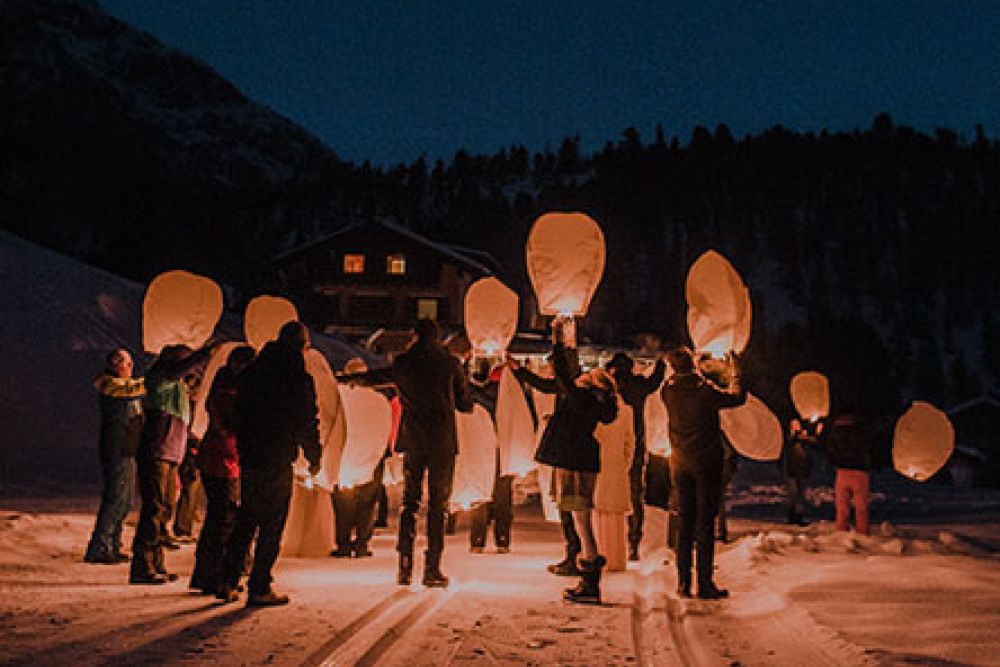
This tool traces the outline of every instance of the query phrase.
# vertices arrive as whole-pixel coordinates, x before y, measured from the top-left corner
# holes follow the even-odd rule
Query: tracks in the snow
[[[430,616],[448,600],[452,593],[446,590],[428,590],[418,593],[407,588],[398,590],[388,595],[351,622],[313,653],[302,663],[302,667],[372,667],[391,651],[408,630]]]

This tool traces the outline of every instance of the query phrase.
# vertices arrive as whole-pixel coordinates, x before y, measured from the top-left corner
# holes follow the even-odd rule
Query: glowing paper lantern
[[[298,478],[293,486],[286,523],[282,536],[281,555],[295,557],[327,557],[334,539],[334,516],[329,491],[318,486],[308,484],[310,478]]]
[[[197,391],[194,397],[194,411],[190,430],[197,439],[202,439],[209,425],[209,416],[207,412],[207,400],[213,382],[220,368],[224,366],[231,352],[242,344],[238,342],[227,342],[220,345],[214,350],[205,370]]]
[[[492,496],[496,467],[496,439],[492,419],[483,406],[476,404],[472,413],[457,413],[458,454],[456,458],[453,489],[451,503],[467,510],[475,503],[489,500]]]
[[[671,443],[670,445],[668,414],[659,389],[646,397],[644,408],[645,439],[648,451],[661,456],[669,456],[671,452]]]
[[[222,314],[223,301],[221,288],[211,279],[185,271],[175,270],[160,274],[150,283],[146,291],[143,304],[143,346],[146,351],[157,354],[167,345],[183,344],[195,349],[202,347],[210,338]]]
[[[316,485],[330,491],[339,478],[340,461],[347,433],[338,384],[326,359],[317,349],[308,349],[305,354],[305,365],[307,371],[313,379],[316,393],[319,416],[319,432],[322,451],[321,470],[315,480]],[[304,477],[308,477],[308,463],[301,452],[293,467],[295,474]]]
[[[263,295],[253,298],[247,305],[244,317],[244,329],[246,340],[258,351],[268,342],[277,339],[281,327],[288,322],[299,319],[295,306],[285,298]]]
[[[392,425],[391,411],[388,400],[382,395],[372,389],[351,387],[340,385],[341,402],[346,424],[346,440],[341,457],[338,482],[341,487],[347,488],[372,481],[374,470],[385,451]]]
[[[530,231],[526,248],[526,257],[528,273],[538,301],[539,312],[543,315],[565,315],[580,316],[586,313],[591,299],[602,277],[605,263],[605,244],[603,232],[594,220],[582,213],[549,213],[540,217]]]
[[[523,476],[535,468],[534,453],[536,448],[534,423],[524,393],[509,367],[503,367],[499,384],[496,408],[496,424],[497,440],[500,451],[501,474],[511,474]]]
[[[553,469],[549,466],[538,464],[537,471],[540,495],[544,518],[548,521],[555,522],[560,522],[560,514],[552,493],[552,479]],[[554,411],[555,395],[540,392],[532,387],[531,391],[532,399],[538,419],[534,441],[536,451],[548,420]]]
[[[921,401],[914,401],[910,408],[897,421],[894,432],[893,451],[893,467],[902,474],[917,481],[926,481],[939,471],[948,461],[954,449],[955,435],[953,426],[946,414],[929,403]]]
[[[466,333],[471,344],[476,353],[488,356],[497,354],[505,350],[516,331],[518,316],[518,295],[494,278],[481,278],[471,285],[465,295],[464,316]]]
[[[721,428],[737,452],[746,457],[761,461],[777,460],[781,455],[783,434],[781,424],[770,408],[754,395],[748,394],[746,403],[736,408],[724,409],[720,411]]]
[[[722,356],[729,351],[742,352],[748,343],[751,323],[751,307],[749,293],[739,274],[722,255],[714,251],[707,251],[693,264],[688,273],[685,290],[688,307],[687,321],[689,334],[697,351],[710,353],[714,356]]]
[[[828,379],[822,374],[814,371],[807,371],[796,374],[792,379],[790,385],[790,391],[792,402],[801,418],[814,422],[828,415],[830,403]]]
[[[404,478],[404,461],[402,455],[394,455],[389,457],[385,461],[383,479],[383,483],[390,486],[402,482]]]

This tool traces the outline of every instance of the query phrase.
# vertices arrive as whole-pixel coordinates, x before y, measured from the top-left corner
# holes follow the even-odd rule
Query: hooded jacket
[[[321,454],[315,386],[312,378],[306,370],[302,353],[281,341],[273,341],[265,345],[259,355],[241,374],[238,381],[236,404],[236,429],[240,468],[270,469],[290,466],[297,459],[300,446],[310,464],[318,466]]]
[[[720,409],[736,407],[746,402],[746,392],[742,389],[737,392],[725,392],[695,373],[675,373],[664,386],[661,394],[667,409],[671,447],[671,468],[677,470],[700,470],[721,469],[723,458],[723,447],[719,413]]]
[[[138,449],[143,420],[142,399],[145,394],[145,386],[143,378],[121,378],[105,373],[96,378],[94,385],[98,393],[101,418],[100,423],[99,449],[101,461],[110,462],[120,457],[134,457]]]
[[[554,413],[547,423],[535,455],[535,461],[565,470],[597,473],[600,469],[600,446],[594,436],[594,431],[598,423],[610,424],[618,414],[615,396],[596,387],[579,387],[575,384],[565,346],[560,342],[554,346],[553,357],[558,393],[562,400],[557,402]]]
[[[395,359],[392,369],[392,374],[399,393],[402,411],[395,452],[419,451],[454,456],[458,451],[455,411],[468,413],[473,411],[473,399],[462,367],[456,358],[437,342],[419,338],[408,350]]]

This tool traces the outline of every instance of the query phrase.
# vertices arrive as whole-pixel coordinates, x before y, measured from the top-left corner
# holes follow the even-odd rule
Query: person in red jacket
[[[217,373],[210,390],[206,406],[209,416],[209,425],[199,449],[196,461],[207,498],[207,510],[195,553],[195,564],[189,587],[213,595],[220,586],[224,549],[234,525],[240,499],[239,476],[239,460],[237,448],[235,407],[239,374],[254,360],[255,352],[251,346],[240,346],[230,352],[225,365]]]

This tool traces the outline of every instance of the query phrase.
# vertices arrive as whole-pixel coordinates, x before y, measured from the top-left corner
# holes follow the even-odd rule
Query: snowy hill
[[[142,303],[146,287],[0,232],[0,360],[0,490],[11,492],[11,485],[93,483],[99,480],[96,446],[98,427],[97,397],[91,383],[103,366],[105,355],[116,346],[124,346],[135,353],[139,375],[152,360],[141,352]],[[313,343],[337,370],[352,356],[365,356],[362,352],[335,338],[313,335]],[[241,318],[227,313],[217,330],[221,338],[239,339],[243,335]],[[377,360],[365,357],[370,365]]]

